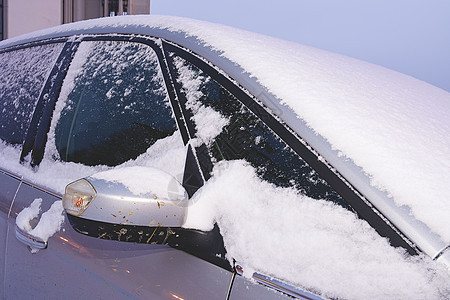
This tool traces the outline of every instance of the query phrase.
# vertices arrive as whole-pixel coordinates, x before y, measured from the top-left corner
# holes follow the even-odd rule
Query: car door
[[[0,51],[0,92],[0,109],[1,113],[0,124],[0,149],[1,153],[0,178],[0,255],[1,259],[0,266],[2,270],[0,277],[2,298],[4,295],[4,279],[7,233],[7,220],[10,214],[10,207],[21,183],[21,176],[7,170],[13,160],[18,161],[18,151],[15,151],[23,142],[41,91],[49,74],[63,47],[61,40],[46,44],[33,44],[26,47],[20,46]]]
[[[4,283],[5,252],[6,246],[7,222],[10,206],[13,200],[14,194],[18,187],[20,183],[20,179],[13,176],[5,171],[0,169],[0,220],[0,255],[1,259],[0,264],[1,271],[0,276],[0,283],[2,287]]]
[[[45,107],[31,143],[31,158],[23,160],[33,166],[35,171],[26,173],[32,180],[23,180],[15,198],[8,223],[5,294],[20,298],[81,298],[127,298],[131,297],[147,299],[164,298],[172,299],[191,298],[225,298],[232,279],[232,273],[203,259],[166,245],[139,244],[105,240],[80,234],[71,227],[63,211],[60,198],[67,183],[105,170],[136,165],[156,167],[165,171],[182,182],[187,152],[182,137],[184,130],[177,121],[173,108],[175,99],[171,93],[171,85],[160,63],[160,51],[155,40],[142,38],[97,36],[84,38],[79,44],[54,104]],[[51,119],[43,119],[49,109],[52,113]]]

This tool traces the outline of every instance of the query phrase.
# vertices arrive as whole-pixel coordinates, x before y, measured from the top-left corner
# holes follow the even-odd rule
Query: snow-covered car
[[[248,299],[323,298],[346,299],[440,299],[449,297],[450,235],[450,93],[415,79],[368,63],[302,45],[215,24],[181,18],[157,16],[126,16],[85,21],[43,30],[0,42],[0,257],[2,298],[41,298]]]

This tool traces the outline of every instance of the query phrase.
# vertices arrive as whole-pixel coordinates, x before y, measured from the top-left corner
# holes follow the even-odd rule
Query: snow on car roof
[[[265,104],[274,109],[279,117],[298,132],[302,130],[298,124],[303,123],[308,129],[302,137],[333,165],[349,162],[358,166],[372,186],[387,193],[399,207],[403,207],[439,235],[447,245],[450,241],[450,222],[448,216],[450,209],[450,154],[450,93],[408,76],[362,61],[295,43],[212,23],[176,17],[156,16],[126,16],[84,21],[39,31],[1,42],[0,46],[7,46],[40,39],[84,33],[126,33],[149,34],[162,37],[190,48],[209,59],[237,80],[252,93],[260,98],[269,97]],[[331,150],[326,155],[320,148],[322,137]],[[220,60],[234,63],[236,67],[230,66]],[[255,88],[259,83],[264,89]],[[248,80],[242,84],[241,78]]]

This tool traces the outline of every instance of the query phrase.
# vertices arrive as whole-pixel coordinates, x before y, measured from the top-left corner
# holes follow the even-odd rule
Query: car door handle
[[[34,236],[23,230],[16,225],[15,230],[15,234],[17,239],[21,242],[28,246],[33,250],[35,250],[46,249],[48,244],[47,242],[38,237]]]

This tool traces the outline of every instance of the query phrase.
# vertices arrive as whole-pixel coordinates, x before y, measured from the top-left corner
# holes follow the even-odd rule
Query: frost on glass
[[[211,79],[206,76],[195,67],[180,57],[174,57],[174,62],[177,69],[178,80],[181,84],[183,92],[186,98],[186,107],[192,114],[191,118],[195,125],[196,129],[196,138],[194,141],[195,146],[198,146],[202,144],[210,144],[212,140],[216,137],[229,122],[227,118],[213,108],[203,104],[204,101],[208,94],[208,83]]]
[[[57,44],[49,44],[21,49],[0,54],[0,109],[2,117],[0,119],[0,138],[9,143],[14,144],[19,144],[23,142],[24,138],[40,93],[51,70],[64,44]]]
[[[114,166],[139,156],[158,140],[172,135],[176,129],[167,93],[157,57],[153,49],[143,44],[113,41],[82,42],[71,65],[63,86],[55,111],[54,119],[50,130],[49,139],[56,149],[52,153],[64,161],[71,161],[93,166],[98,165]]]

